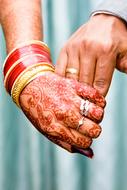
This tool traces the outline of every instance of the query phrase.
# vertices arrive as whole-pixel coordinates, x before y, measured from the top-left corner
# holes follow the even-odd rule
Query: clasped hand
[[[91,18],[88,23],[80,27],[70,38],[62,49],[56,66],[56,74],[51,73],[47,73],[42,76],[35,79],[25,87],[20,96],[20,101],[22,109],[28,118],[39,131],[52,141],[69,151],[73,152],[73,147],[85,149],[90,147],[93,138],[98,137],[101,131],[101,128],[98,123],[102,120],[105,103],[103,96],[107,94],[111,81],[113,73],[115,68],[123,72],[127,72],[127,66],[126,62],[127,56],[126,52],[127,50],[127,33],[125,25],[121,20],[113,16],[109,16],[101,14]],[[88,114],[83,116],[80,109],[82,100],[90,100]],[[77,69],[78,73],[72,74],[66,71],[70,68]]]
[[[98,123],[102,120],[103,114],[103,109],[105,105],[105,101],[102,95],[99,94],[98,91],[87,85],[82,84],[75,80],[67,79],[50,72],[48,72],[35,79],[27,85],[20,95],[20,104],[24,113],[27,117],[37,129],[49,139],[67,150],[73,153],[73,147],[77,147],[85,149],[89,147],[92,143],[92,139],[98,137],[101,131],[101,128]],[[90,108],[87,117],[83,116],[80,112],[80,107],[82,99],[88,99],[90,102]],[[77,125],[78,127],[80,119],[84,119],[83,123],[77,131]]]
[[[79,80],[80,82],[89,84],[95,88],[104,96],[106,96],[110,86],[114,70],[116,67],[119,71],[127,73],[127,31],[125,23],[120,19],[114,16],[110,16],[105,14],[99,14],[92,17],[87,23],[83,25],[73,34],[62,48],[60,52],[56,67],[56,73],[63,76]],[[79,74],[73,74],[67,72],[68,68],[75,68]]]

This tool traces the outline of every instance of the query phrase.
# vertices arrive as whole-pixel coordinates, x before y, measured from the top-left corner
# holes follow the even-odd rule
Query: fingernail
[[[87,157],[92,159],[94,155],[93,150],[90,148],[85,149],[74,147],[76,146],[72,146],[72,152],[75,153],[79,153],[86,156]]]

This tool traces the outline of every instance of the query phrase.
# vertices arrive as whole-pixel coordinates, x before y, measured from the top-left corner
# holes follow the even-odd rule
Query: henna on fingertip
[[[84,84],[77,82],[76,88],[77,94],[81,97],[86,100],[86,99],[89,100],[89,101],[94,103],[103,108],[104,108],[106,104],[106,100],[105,99],[99,92],[99,91],[89,85],[85,84]]]
[[[104,113],[104,109],[101,107],[87,100],[83,100],[82,98],[80,105],[80,111],[81,115],[82,115],[88,118],[97,123],[100,123],[102,121]]]
[[[102,130],[100,126],[96,123],[87,118],[84,117],[83,120],[83,124],[78,128],[78,132],[82,133],[82,134],[87,136],[91,138],[95,138],[99,137],[100,134]]]

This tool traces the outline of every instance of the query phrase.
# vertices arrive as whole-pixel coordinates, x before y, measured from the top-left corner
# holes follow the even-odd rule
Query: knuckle
[[[92,40],[86,39],[84,39],[81,44],[81,48],[85,48],[86,49],[91,47],[92,45]]]
[[[75,41],[71,42],[66,45],[66,51],[69,52],[75,49],[77,49],[77,48],[79,45],[79,43]]]
[[[108,81],[106,79],[102,78],[95,80],[94,83],[94,87],[98,87],[100,89],[104,89],[107,85]]]
[[[95,48],[100,52],[106,53],[108,54],[116,51],[117,45],[113,40],[111,40],[107,42],[101,42],[96,39],[87,39],[89,38],[85,39],[82,41],[82,45],[81,48],[82,46],[86,48],[84,49],[88,49],[95,50]]]
[[[84,39],[83,44],[84,45],[86,49],[95,49],[96,46],[97,48],[100,44],[94,39]]]
[[[110,53],[115,51],[116,50],[116,46],[113,41],[109,41],[111,42],[104,43],[102,46],[102,49],[104,53],[110,54]]]

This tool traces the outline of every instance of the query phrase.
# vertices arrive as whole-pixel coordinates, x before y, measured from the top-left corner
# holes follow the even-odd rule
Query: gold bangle
[[[46,66],[40,66],[42,65],[38,66],[34,65],[34,67],[32,68],[28,68],[30,69],[26,71],[19,77],[18,78],[14,84],[11,91],[11,94],[13,101],[18,105],[16,106],[20,107],[19,100],[19,96],[22,91],[27,84],[31,81],[38,76],[40,76],[39,72],[40,73],[41,73],[42,76],[42,73],[49,71],[54,72],[54,69],[50,67]]]
[[[37,68],[41,68],[42,69],[43,67],[43,70],[50,68],[54,71],[55,70],[53,66],[52,65],[48,66],[50,65],[44,65],[44,63],[42,62],[35,64],[28,67],[22,72],[21,73],[16,79],[13,85],[12,88],[13,89],[13,86],[15,86],[15,85],[19,79],[23,76],[24,76],[25,73],[30,70],[31,71],[35,70]],[[12,91],[12,90],[11,90],[11,91]]]
[[[7,72],[4,79],[4,85],[6,89],[6,81],[10,73],[14,68],[15,66],[19,64],[19,63],[23,61],[29,57],[36,56],[40,56],[41,57],[44,55],[38,54],[28,54],[30,55],[26,55],[15,62],[10,68]],[[53,67],[55,67],[50,64],[46,62],[43,62],[44,65],[48,65]]]
[[[14,51],[25,46],[33,44],[38,44],[45,48],[50,54],[50,50],[47,44],[41,41],[37,40],[29,40],[31,41],[23,42],[21,43],[14,48],[7,56],[3,64],[3,70],[5,65],[5,64],[7,60]]]

